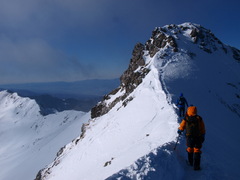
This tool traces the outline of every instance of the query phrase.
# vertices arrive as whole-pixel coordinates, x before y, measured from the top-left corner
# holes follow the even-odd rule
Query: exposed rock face
[[[102,101],[97,104],[91,111],[91,117],[93,118],[101,116],[109,112],[118,102],[122,101],[122,106],[126,106],[127,103],[133,99],[133,97],[129,97],[129,95],[142,81],[144,77],[148,74],[149,70],[146,66],[145,61],[143,57],[144,51],[148,51],[151,58],[158,52],[162,49],[166,49],[173,52],[179,52],[182,50],[178,46],[177,42],[181,41],[181,36],[188,36],[197,47],[208,53],[212,53],[218,50],[222,50],[226,53],[232,53],[232,56],[240,63],[240,52],[238,49],[224,45],[210,30],[206,29],[200,25],[189,23],[185,23],[180,25],[175,25],[173,24],[162,27],[155,28],[149,40],[144,45],[140,43],[136,44],[132,53],[132,57],[128,68],[123,74],[120,79],[121,83],[119,87],[104,97]],[[189,56],[193,58],[196,56],[193,52],[188,52]],[[167,56],[167,53],[163,51],[161,55],[162,57]],[[112,96],[115,95],[115,99],[111,99]]]
[[[152,32],[152,36],[151,39],[146,42],[146,48],[149,52],[150,56],[153,57],[159,50],[159,48],[169,47],[170,46],[172,47],[174,52],[176,52],[178,51],[178,47],[176,42],[174,38],[171,36],[169,36],[164,33],[165,31],[165,29],[161,28],[157,28]]]
[[[96,106],[92,108],[91,113],[91,117],[93,118],[101,116],[107,113],[111,110],[111,108],[115,106],[118,102],[123,101],[123,106],[125,106],[131,99],[132,101],[132,97],[127,98],[130,93],[141,83],[143,78],[148,74],[149,70],[145,65],[145,60],[144,62],[143,56],[145,48],[143,44],[139,43],[137,43],[134,48],[128,69],[126,70],[120,78],[121,82],[121,85],[103,98],[103,100],[96,105]],[[121,95],[117,97],[109,104],[106,103],[106,100],[110,99],[112,95],[114,95],[119,92],[125,92]]]
[[[237,60],[239,63],[240,61],[240,50],[237,49],[233,47],[231,48],[233,53],[233,58]]]
[[[131,93],[135,88],[138,85],[142,82],[142,78],[146,75],[143,74],[145,74],[140,68],[138,72],[133,72],[136,70],[140,67],[143,67],[145,64],[145,60],[144,62],[143,55],[144,45],[140,43],[139,43],[135,45],[132,55],[133,55],[128,68],[123,74],[120,79],[121,81],[121,85],[124,89],[125,88],[127,94]]]
[[[220,46],[220,48],[226,53],[227,53],[227,49],[223,43],[216,37],[215,36],[210,30],[206,29],[203,27],[199,25],[195,25],[191,24],[193,26],[189,27],[186,27],[180,26],[181,29],[185,31],[185,30],[189,29],[191,30],[190,35],[190,36],[195,44],[198,44],[198,47],[208,53],[211,53],[218,50]]]
[[[221,49],[226,53],[228,53],[228,51],[227,46],[222,43],[210,30],[206,29],[201,26],[193,28],[190,34],[195,44],[199,43],[199,48],[200,48],[209,53],[211,53],[214,51]],[[233,47],[230,47],[232,51],[232,54],[233,58],[240,62],[240,50],[237,49]]]
[[[120,78],[121,82],[119,87],[108,94],[91,110],[91,121],[94,121],[94,119],[108,113],[114,106],[117,109],[127,106],[128,102],[132,101],[134,98],[131,94],[141,83],[150,70],[144,59],[144,55],[153,57],[158,51],[163,51],[159,53],[158,52],[159,58],[163,59],[167,56],[175,54],[171,52],[183,53],[187,49],[181,49],[181,38],[186,39],[192,41],[193,45],[194,46],[199,48],[207,53],[214,53],[214,51],[220,50],[230,54],[232,56],[240,63],[240,50],[225,45],[211,33],[211,31],[204,28],[199,25],[189,23],[185,23],[181,25],[168,25],[161,28],[156,28],[152,33],[151,39],[147,41],[145,45],[139,43],[135,45],[128,69],[123,74]],[[61,156],[62,156],[85,137],[87,130],[92,127],[88,125],[92,122],[81,125],[81,135],[69,144],[60,149],[53,163],[38,172],[35,180],[43,180],[51,174],[54,167],[61,163]],[[238,103],[230,105],[219,96],[219,101],[230,110],[240,116],[240,107]],[[226,84],[234,89],[236,98],[240,99],[239,89],[240,82],[235,82],[233,83],[229,82]],[[114,159],[113,157],[104,163],[104,167],[110,166]],[[198,55],[187,50],[187,53],[192,59]],[[116,179],[115,175],[112,176]],[[149,134],[145,135],[149,137]]]

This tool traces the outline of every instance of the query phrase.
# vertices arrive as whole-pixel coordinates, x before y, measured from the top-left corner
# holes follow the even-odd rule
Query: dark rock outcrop
[[[145,48],[143,44],[139,43],[137,43],[134,48],[128,69],[126,70],[120,78],[121,83],[119,87],[110,93],[105,96],[104,97],[102,101],[98,103],[95,107],[92,108],[91,113],[91,117],[94,118],[101,116],[109,112],[117,103],[121,101],[123,102],[123,106],[133,99],[132,97],[128,98],[127,98],[130,93],[133,92],[136,87],[140,84],[141,84],[143,78],[148,74],[149,70],[146,66],[143,56]],[[117,97],[108,104],[107,105],[106,100],[110,100],[111,96],[116,94],[118,92],[124,92],[123,95]]]
[[[240,50],[237,49],[233,47],[232,46],[231,50],[232,48],[233,58],[239,62],[240,62]]]
[[[164,33],[166,30],[162,28],[157,28],[152,32],[152,36],[150,40],[146,42],[146,50],[148,50],[151,57],[152,57],[158,52],[160,48],[163,48],[169,45],[172,47],[173,51],[176,52],[178,51],[178,47],[176,42],[173,36],[169,36]],[[172,27],[169,26],[168,28],[172,29],[174,27],[170,26]]]
[[[102,101],[92,108],[91,113],[91,117],[93,118],[101,116],[109,112],[118,102],[122,101],[122,106],[126,106],[126,104],[134,98],[130,97],[129,98],[129,94],[134,91],[138,85],[142,83],[143,78],[148,74],[149,70],[146,66],[145,61],[143,57],[144,51],[148,51],[150,57],[153,57],[159,50],[163,49],[167,49],[173,52],[178,52],[182,49],[178,49],[178,45],[177,43],[181,38],[182,35],[189,36],[192,40],[194,44],[204,51],[208,53],[212,53],[218,50],[222,50],[227,54],[229,48],[225,45],[209,30],[199,25],[194,24],[190,23],[186,23],[181,25],[173,25],[175,24],[164,26],[165,27],[155,28],[152,32],[151,38],[144,45],[140,43],[136,44],[132,53],[132,57],[128,68],[123,74],[120,78],[121,82],[120,86],[116,89],[104,97]],[[238,61],[240,61],[240,51],[232,47],[232,53],[234,58]],[[168,55],[164,51],[159,57],[163,58]],[[195,54],[190,52],[189,56],[194,59]],[[115,99],[111,99],[112,96],[118,94],[116,93],[122,94],[115,97]]]

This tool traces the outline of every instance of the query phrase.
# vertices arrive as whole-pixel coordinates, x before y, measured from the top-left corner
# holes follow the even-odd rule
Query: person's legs
[[[194,170],[198,170],[200,169],[201,153],[202,153],[200,149],[201,149],[202,145],[202,141],[200,137],[196,137],[198,138],[194,138],[194,144],[195,142],[194,151],[194,162],[193,167],[194,165]]]
[[[193,138],[187,137],[187,146],[188,146],[186,150],[187,150],[188,154],[188,161],[191,166],[193,166],[194,148]]]
[[[194,170],[200,170],[200,165],[201,157],[201,153],[199,152],[194,152],[194,165],[193,163]]]
[[[191,166],[193,166],[193,161],[194,153],[192,152],[188,152],[188,161]]]
[[[184,108],[183,107],[179,107],[179,117],[184,117]]]
[[[182,107],[182,117],[186,116],[185,115],[185,107],[186,106]]]
[[[178,114],[180,118],[181,116],[181,107],[178,108]]]

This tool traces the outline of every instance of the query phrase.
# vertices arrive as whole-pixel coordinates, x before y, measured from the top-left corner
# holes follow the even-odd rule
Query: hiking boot
[[[201,153],[194,153],[194,162],[193,167],[194,165],[194,170],[200,170],[200,165]]]
[[[188,159],[189,165],[193,166],[193,155],[195,154],[191,153],[188,152]]]

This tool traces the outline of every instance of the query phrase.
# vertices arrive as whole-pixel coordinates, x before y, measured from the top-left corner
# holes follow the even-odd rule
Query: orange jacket
[[[204,123],[201,117],[199,116],[197,114],[197,108],[194,106],[190,106],[187,111],[186,116],[186,117],[189,116],[195,116],[197,115],[198,123],[199,123],[199,130],[201,135],[205,134],[205,132],[206,132]],[[186,121],[184,118],[180,124],[180,127],[178,128],[182,131],[185,130],[187,121]],[[187,134],[186,134],[187,136],[189,135]]]

